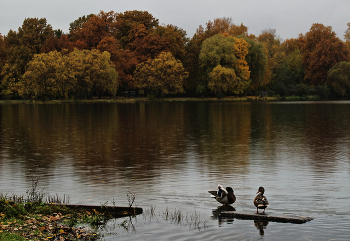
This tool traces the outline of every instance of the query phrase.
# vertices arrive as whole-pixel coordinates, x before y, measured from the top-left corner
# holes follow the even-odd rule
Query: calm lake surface
[[[350,101],[334,102],[190,102],[63,104],[42,104],[0,105],[0,193],[26,195],[26,191],[32,187],[31,170],[35,169],[35,176],[40,177],[38,189],[52,195],[69,195],[69,204],[100,204],[128,206],[128,191],[135,194],[135,205],[144,208],[144,214],[135,217],[111,220],[101,232],[105,233],[104,240],[286,240],[350,240]],[[270,205],[266,210],[267,214],[308,216],[315,217],[312,221],[302,224],[279,223],[275,222],[256,223],[252,220],[226,219],[220,220],[211,212],[221,205],[209,196],[208,190],[216,190],[218,183],[234,188],[237,199],[233,206],[238,211],[255,212],[253,201],[259,186],[263,186]],[[175,214],[180,214],[182,220],[174,219]]]

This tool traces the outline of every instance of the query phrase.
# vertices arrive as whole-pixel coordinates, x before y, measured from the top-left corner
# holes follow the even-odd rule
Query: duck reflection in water
[[[266,229],[267,224],[268,226],[268,221],[254,220],[254,223],[255,227],[259,230],[259,234],[262,235],[264,235],[264,229]]]
[[[220,206],[216,209],[213,209],[212,212],[215,217],[218,217],[221,212],[226,211],[236,211],[236,210],[233,206],[229,205],[222,205],[224,206]]]
[[[224,206],[220,206],[216,209],[214,209],[212,210],[213,216],[216,220],[217,217],[218,221],[218,222],[220,226],[223,222],[232,223],[233,223],[234,218],[220,218],[219,215],[221,212],[226,211],[236,211],[236,209],[230,205],[222,205]]]

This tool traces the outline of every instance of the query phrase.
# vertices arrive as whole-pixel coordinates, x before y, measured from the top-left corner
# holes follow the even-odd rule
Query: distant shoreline
[[[229,96],[224,98],[208,97],[201,98],[199,97],[169,97],[154,99],[149,99],[145,97],[127,97],[105,98],[99,99],[95,98],[91,99],[73,100],[49,100],[45,101],[37,100],[0,100],[0,104],[52,104],[75,103],[127,103],[150,102],[229,102],[260,101],[304,101],[309,100],[316,101],[321,99],[317,96],[307,96],[303,97],[295,96],[289,96],[284,98],[280,97],[263,97],[255,96],[237,97],[233,97]]]

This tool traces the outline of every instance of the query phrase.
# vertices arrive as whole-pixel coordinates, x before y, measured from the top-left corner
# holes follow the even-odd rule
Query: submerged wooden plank
[[[240,212],[234,211],[224,211],[220,212],[219,217],[232,217],[241,219],[260,220],[265,221],[284,222],[295,223],[299,224],[307,222],[312,220],[314,218],[310,217],[289,216],[278,216],[261,213]]]
[[[141,207],[129,207],[115,206],[95,205],[87,205],[67,204],[50,204],[53,205],[59,205],[66,206],[73,209],[80,210],[92,211],[95,210],[101,213],[107,212],[111,214],[115,217],[119,217],[135,215],[142,214],[143,210]]]

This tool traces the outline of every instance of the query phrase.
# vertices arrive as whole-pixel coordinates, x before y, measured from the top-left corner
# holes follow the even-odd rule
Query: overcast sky
[[[259,35],[262,30],[271,28],[276,29],[276,33],[284,40],[290,38],[296,38],[299,34],[308,32],[313,23],[321,23],[327,26],[331,26],[339,38],[343,39],[344,32],[347,28],[347,23],[350,22],[350,0],[295,0],[291,1],[277,0],[219,0],[215,1],[203,0],[178,0],[174,1],[158,0],[48,0],[0,0],[0,33],[6,36],[10,29],[17,31],[22,24],[25,18],[46,18],[48,23],[52,25],[53,29],[59,29],[68,34],[69,24],[81,16],[92,13],[97,14],[102,10],[106,12],[112,11],[117,12],[124,12],[130,10],[134,10],[147,11],[159,20],[159,24],[173,24],[185,30],[188,37],[192,37],[199,25],[205,26],[205,23],[216,18],[226,17],[230,17],[235,24],[243,24],[248,27],[248,32],[252,34]]]

